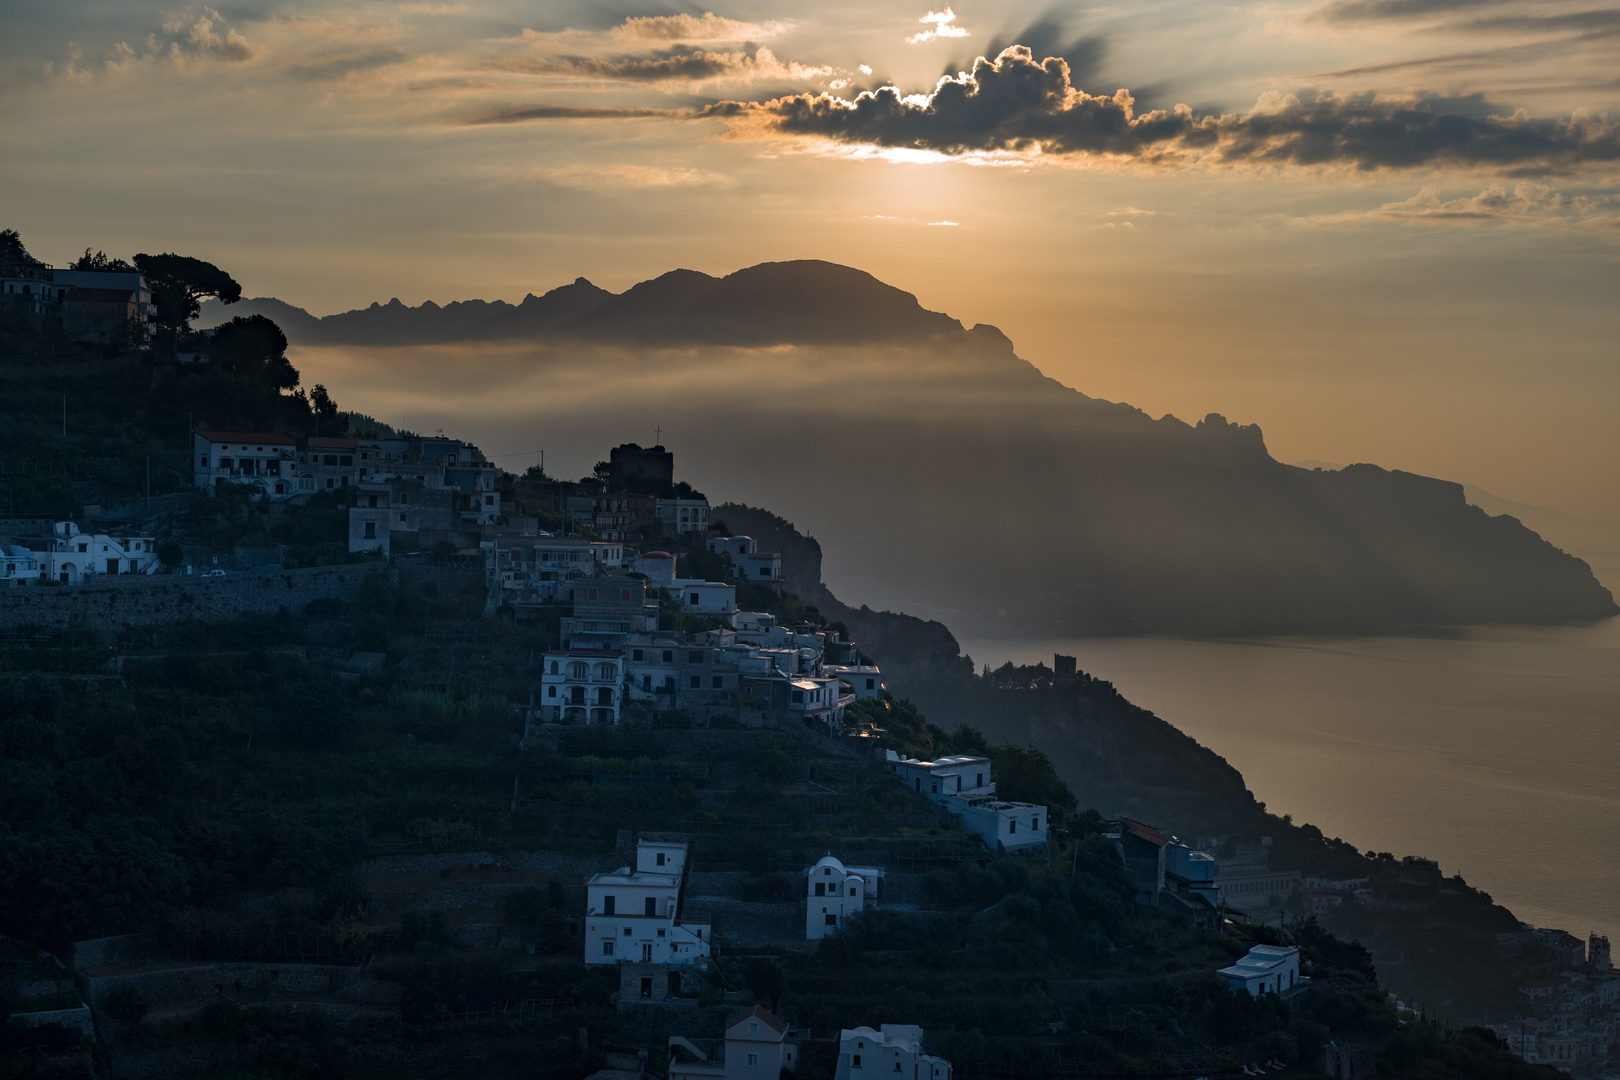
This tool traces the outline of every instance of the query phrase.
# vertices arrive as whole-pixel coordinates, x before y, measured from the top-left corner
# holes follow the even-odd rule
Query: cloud
[[[692,169],[619,164],[615,165],[572,165],[547,168],[536,171],[538,176],[559,186],[588,191],[605,188],[624,189],[664,188],[686,186],[731,186],[731,178]]]
[[[918,22],[932,25],[932,29],[919,32],[905,39],[908,44],[922,44],[941,38],[964,38],[969,36],[969,31],[965,28],[954,25],[956,16],[948,5],[940,12],[930,11],[920,18]]]
[[[1406,19],[1423,18],[1447,14],[1458,11],[1499,5],[1503,0],[1335,0],[1317,9],[1313,14],[1318,18],[1336,22],[1354,22],[1393,19]]]
[[[705,108],[702,115],[728,120],[739,135],[800,138],[955,155],[1011,152],[1027,156],[1096,157],[1159,165],[1195,163],[1372,170],[1429,167],[1482,168],[1534,175],[1620,160],[1620,125],[1578,112],[1568,120],[1533,119],[1522,112],[1507,116],[1464,114],[1443,99],[1353,97],[1321,92],[1302,96],[1268,93],[1247,114],[1197,115],[1186,105],[1136,114],[1132,94],[1123,89],[1110,96],[1094,96],[1072,86],[1067,63],[1053,56],[1037,62],[1027,48],[1015,45],[992,61],[980,56],[971,71],[940,79],[931,93],[907,95],[892,85],[861,93],[851,101],[828,93],[787,96],[760,102],[723,101]]]
[[[729,42],[758,41],[776,36],[784,28],[782,23],[757,24],[739,21],[718,16],[711,12],[706,12],[700,16],[681,14],[627,18],[615,31],[624,37],[657,42]]]
[[[692,117],[692,113],[682,110],[634,107],[601,107],[541,105],[500,108],[462,121],[466,125],[480,125],[548,120],[593,119],[637,119],[641,118],[682,119]]]
[[[747,81],[815,79],[834,75],[836,70],[828,66],[813,66],[779,60],[771,50],[762,47],[751,57],[743,52],[717,52],[698,50],[689,53],[651,58],[594,59],[590,58],[502,58],[488,62],[489,69],[521,73],[571,75],[593,79],[650,83],[684,81],[698,82],[722,79]]]
[[[1443,198],[1438,186],[1427,186],[1408,200],[1384,204],[1373,210],[1328,216],[1314,220],[1329,223],[1380,221],[1459,225],[1512,224],[1539,226],[1578,226],[1620,229],[1620,197],[1569,195],[1534,182],[1520,182],[1511,188],[1495,183],[1474,195],[1450,199]]]

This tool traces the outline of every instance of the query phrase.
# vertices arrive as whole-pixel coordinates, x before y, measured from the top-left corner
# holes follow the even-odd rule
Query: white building
[[[161,566],[156,554],[156,540],[150,537],[116,537],[106,534],[81,532],[74,522],[57,522],[53,527],[53,537],[48,551],[33,553],[38,565],[38,576],[68,584],[80,584],[87,578],[101,575],[138,574],[155,574]]]
[[[951,1062],[927,1053],[923,1046],[923,1030],[915,1025],[884,1025],[878,1031],[866,1026],[841,1030],[839,1055],[834,1080],[887,1080],[892,1077],[902,1077],[906,1080],[951,1080]]]
[[[679,919],[681,895],[689,846],[684,843],[637,841],[636,866],[594,875],[588,882],[584,963],[600,965],[628,962],[686,966],[706,962],[710,952],[710,924],[684,922]]]
[[[856,699],[883,699],[887,693],[880,669],[872,665],[825,665],[822,670],[824,675],[837,678],[850,685]]]
[[[676,557],[668,552],[660,551],[651,551],[640,555],[634,561],[632,570],[645,576],[652,587],[671,587],[675,581]]]
[[[288,436],[270,433],[204,431],[194,433],[194,485],[208,495],[214,495],[219,481],[254,486],[260,496],[275,501],[288,499],[297,494],[296,475],[299,463],[296,442]]]
[[[806,904],[806,940],[818,940],[842,927],[847,917],[876,901],[885,870],[872,867],[847,867],[836,857],[828,855],[804,872],[807,881]]]
[[[808,718],[826,722],[841,721],[844,711],[853,701],[853,695],[843,695],[840,681],[834,678],[799,676],[792,678],[788,694],[788,708],[790,712]]]
[[[886,767],[916,792],[925,796],[962,820],[962,827],[978,834],[990,850],[1021,850],[1040,846],[1048,843],[1050,822],[1047,808],[1034,804],[1002,800],[997,797],[989,758],[975,755],[959,755],[928,761],[905,758],[891,750],[886,752]]]
[[[778,586],[782,579],[781,553],[760,553],[756,541],[749,536],[735,536],[710,538],[707,542],[708,551],[715,554],[725,554],[731,558],[734,578],[752,584],[763,584]]]
[[[393,513],[391,507],[391,489],[388,484],[371,481],[361,481],[354,506],[349,510],[349,537],[348,550],[352,552],[375,551],[387,553],[389,546]]]
[[[762,1006],[756,1005],[733,1015],[726,1021],[724,1040],[717,1055],[713,1050],[700,1049],[694,1042],[681,1036],[672,1036],[669,1040],[668,1080],[777,1080],[783,1070],[796,1071],[798,1047],[788,1041],[788,1026]]]
[[[4,560],[0,565],[0,586],[11,585],[20,586],[36,584],[42,573],[38,556],[30,549],[17,545],[11,545],[0,548],[0,555]]]
[[[673,592],[678,593],[683,611],[694,613],[730,616],[737,611],[735,585],[691,579],[674,579],[669,586]]]
[[[706,498],[658,498],[655,513],[662,533],[677,535],[693,532],[707,532],[709,525],[709,505]]]
[[[319,490],[333,490],[359,483],[361,472],[358,464],[359,442],[355,438],[339,437],[309,437],[305,450],[300,456],[298,489],[303,493]]]
[[[544,653],[542,660],[540,714],[546,721],[555,722],[617,724],[621,718],[625,665],[622,651],[603,649],[564,649]]]
[[[1224,978],[1233,992],[1246,992],[1256,997],[1269,993],[1288,995],[1295,987],[1303,985],[1300,974],[1300,953],[1297,947],[1263,945],[1254,945],[1247,954],[1231,966],[1219,969],[1217,973]]]

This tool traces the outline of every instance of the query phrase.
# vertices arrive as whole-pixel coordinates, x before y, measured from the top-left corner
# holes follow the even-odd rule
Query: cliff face
[[[506,342],[500,362],[491,346],[468,346],[465,370],[484,396],[457,426],[479,440],[500,408],[513,410],[509,439],[544,429],[553,448],[595,455],[618,434],[680,424],[681,473],[696,484],[777,508],[833,544],[827,575],[844,593],[937,619],[980,637],[1135,633],[1240,634],[1385,631],[1416,623],[1553,622],[1600,618],[1620,611],[1586,566],[1507,518],[1493,518],[1466,504],[1459,486],[1364,465],[1332,473],[1309,472],[1272,460],[1259,430],[1212,415],[1194,425],[1085,396],[1042,375],[992,326],[971,330],[862,272],[824,262],[766,264],[720,278],[679,270],[614,296],[582,280],[517,305],[473,303],[407,308],[396,302],[318,320],[281,308],[295,343]],[[429,361],[382,360],[376,375],[449,401],[454,356],[439,349]],[[261,302],[247,301],[215,315],[245,313]]]

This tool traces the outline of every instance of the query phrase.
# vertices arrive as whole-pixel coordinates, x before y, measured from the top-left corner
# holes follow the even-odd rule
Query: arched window
[[[554,685],[547,687],[547,696],[554,699],[557,695],[557,687]]]
[[[559,674],[559,667],[558,662],[552,661],[550,665],[550,674],[555,675]]]

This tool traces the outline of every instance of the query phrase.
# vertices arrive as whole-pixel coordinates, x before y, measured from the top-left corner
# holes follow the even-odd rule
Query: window
[[[628,937],[632,936],[632,928],[628,926],[624,927],[622,932],[622,936]]]
[[[804,692],[801,690],[793,690],[791,693],[791,702],[797,704],[802,704],[804,701]]]
[[[559,666],[557,661],[552,661],[550,665],[550,672],[553,676],[559,674]]]
[[[758,1054],[751,1053],[747,1055],[747,1065],[752,1067],[758,1065]],[[758,1025],[750,1024],[750,1028],[751,1034],[757,1027]]]
[[[702,651],[690,651],[688,655],[688,662],[691,664],[700,664],[703,662],[704,654]]]
[[[641,662],[644,657],[644,651],[641,649],[634,649],[632,652],[632,661]]]
[[[1008,823],[1009,827],[1009,833],[1016,833],[1017,823],[1015,819],[1009,819]]]
[[[717,690],[719,689],[723,689],[724,682],[723,677],[718,675],[712,677],[712,688]]]
[[[837,913],[828,913],[825,917],[825,924],[828,926],[837,926]]]
[[[857,895],[857,886],[851,885],[849,889],[849,895],[853,897]]]
[[[406,514],[403,512],[399,514],[399,521],[402,523],[406,522]],[[302,481],[302,485],[307,487],[311,481],[307,480]]]
[[[204,456],[200,458],[200,465],[204,467],[208,466],[208,457]]]
[[[353,465],[353,459],[352,455],[344,455],[340,457],[339,464],[346,467]]]
[[[675,676],[665,676],[663,683],[663,689],[672,693],[676,688]]]
[[[758,1034],[758,1021],[749,1021],[747,1030],[749,1034]],[[754,1064],[757,1062],[751,1054],[750,1057],[749,1064]]]
[[[1032,819],[1032,829],[1035,831],[1039,831],[1040,827],[1040,818],[1037,816]]]
[[[894,1064],[894,1071],[898,1073],[902,1071],[900,1062],[897,1054],[897,1059]]]
[[[612,895],[608,895],[603,898],[603,912],[607,915],[612,915],[616,913],[616,896]]]
[[[631,589],[621,589],[621,602],[627,602],[631,600]]]
[[[865,690],[871,691],[875,689],[875,679],[871,678],[865,679]]]
[[[694,675],[690,677],[690,688],[696,690],[701,688],[701,676]]]
[[[547,696],[554,699],[557,695],[557,688],[554,684],[547,688]]]
[[[373,494],[368,497],[369,501],[368,506],[375,509],[378,505],[378,495]]]
[[[821,882],[815,882],[815,895],[819,897],[824,896],[826,887],[825,883]]]
[[[657,904],[656,897],[649,896],[644,898],[644,915],[647,917],[656,917],[657,913]]]
[[[376,539],[376,524],[373,520],[365,522],[364,539]]]
[[[662,663],[673,663],[673,650],[662,650]]]
[[[656,865],[661,866],[665,865],[666,861],[666,854],[661,852],[656,854]]]
[[[325,466],[336,466],[338,463],[337,455],[327,454],[329,455],[324,455],[323,462]]]
[[[700,594],[696,592],[692,592],[689,597],[689,604],[695,606],[700,604]]]
[[[642,943],[642,960],[644,963],[652,961],[652,943]]]
[[[651,692],[652,688],[652,675],[644,675],[643,678],[642,688],[644,692]]]
[[[976,787],[984,787],[984,774],[979,772],[976,776]]]
[[[331,489],[335,488],[335,482],[333,478],[326,478],[326,488]]]
[[[589,588],[587,599],[593,601],[597,599],[598,592],[596,588]]]
[[[602,955],[606,957],[610,957],[614,956],[614,941],[611,939],[604,939],[602,943]]]
[[[857,1053],[852,1055],[852,1059],[851,1066],[853,1069],[857,1069],[861,1068],[861,1055]]]

